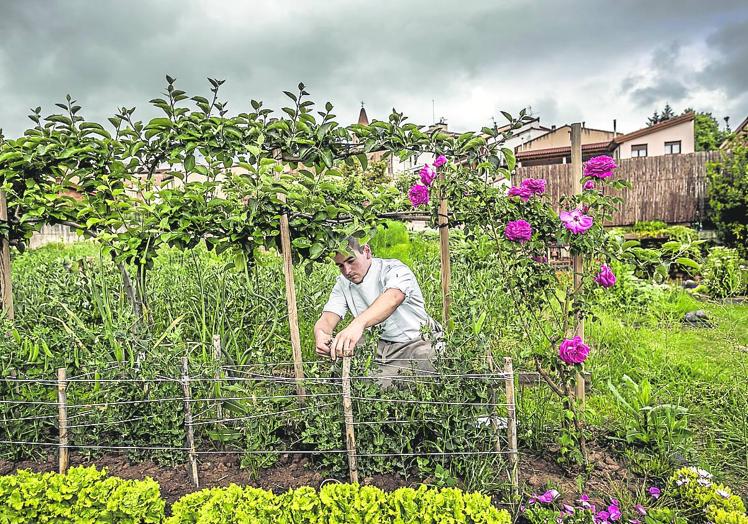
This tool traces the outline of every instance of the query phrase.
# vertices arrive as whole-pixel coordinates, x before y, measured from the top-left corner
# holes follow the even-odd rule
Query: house
[[[694,129],[695,113],[691,112],[627,134],[617,136],[610,142],[609,153],[613,153],[614,158],[621,159],[640,157],[693,153],[695,149]]]
[[[571,125],[565,125],[557,128],[553,125],[550,131],[515,147],[515,154],[519,165],[525,167],[536,165],[563,164],[571,162],[571,150],[570,139]],[[615,132],[585,127],[583,122],[581,139],[583,160],[587,160],[591,157],[607,153],[609,145],[615,136]]]
[[[502,146],[513,150],[530,142],[539,137],[548,134],[553,129],[540,125],[540,117],[535,117],[521,127],[513,131],[512,136],[503,143]],[[511,126],[508,124],[497,129],[502,132],[509,130]]]

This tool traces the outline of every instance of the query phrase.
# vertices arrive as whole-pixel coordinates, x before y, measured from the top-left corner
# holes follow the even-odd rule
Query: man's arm
[[[405,295],[400,289],[390,288],[383,293],[360,315],[354,318],[349,325],[337,335],[330,346],[330,357],[334,360],[339,356],[352,356],[354,347],[360,339],[365,329],[378,324],[389,318],[405,299]]]
[[[321,356],[330,356],[330,344],[332,341],[332,334],[336,326],[340,322],[341,318],[338,314],[328,311],[324,311],[314,327],[314,332],[317,354]]]

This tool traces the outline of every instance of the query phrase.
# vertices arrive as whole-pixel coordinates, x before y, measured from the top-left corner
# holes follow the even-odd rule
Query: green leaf
[[[188,155],[185,157],[184,164],[184,169],[189,172],[189,171],[193,171],[195,167],[195,157],[192,155]]]
[[[696,270],[700,270],[701,266],[700,264],[693,260],[689,258],[685,257],[680,257],[676,259],[676,262],[681,265],[692,268]]]

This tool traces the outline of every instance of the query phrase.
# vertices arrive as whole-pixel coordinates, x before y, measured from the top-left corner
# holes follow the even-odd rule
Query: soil
[[[314,468],[307,457],[298,455],[282,455],[275,466],[262,472],[259,478],[253,479],[250,471],[240,468],[239,456],[233,454],[217,454],[202,458],[198,469],[201,488],[226,486],[232,483],[258,487],[280,493],[292,488],[311,486],[317,488],[326,483],[346,479],[335,479],[327,478]],[[169,504],[195,489],[188,476],[187,465],[172,467],[159,466],[150,461],[138,463],[129,463],[126,456],[118,454],[106,454],[94,460],[76,453],[71,453],[70,466],[93,465],[107,468],[110,475],[128,479],[140,479],[151,477],[159,483],[162,496]],[[579,495],[576,477],[565,471],[553,459],[554,454],[536,455],[525,452],[520,454],[520,465],[521,479],[527,493],[539,493],[552,486],[560,491],[567,502],[571,502]],[[625,489],[634,488],[638,480],[616,457],[603,449],[590,450],[590,461],[595,467],[587,486],[587,493],[610,493],[613,484]],[[44,460],[12,462],[0,460],[0,475],[10,474],[19,469],[28,469],[38,472],[57,471],[57,460],[54,455]],[[362,484],[376,486],[387,491],[406,486],[415,487],[419,485],[419,478],[408,479],[394,475],[376,475],[361,479]]]

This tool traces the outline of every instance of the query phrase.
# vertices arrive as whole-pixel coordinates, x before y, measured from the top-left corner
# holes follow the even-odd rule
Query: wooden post
[[[220,397],[223,374],[221,370],[222,357],[221,342],[220,335],[214,334],[212,339],[213,347],[213,357],[217,367],[214,377],[216,380],[216,387],[213,388],[214,392],[220,393],[216,397]],[[219,421],[223,419],[222,405],[221,400],[216,400],[216,417]]]
[[[299,403],[304,404],[306,395],[304,384],[304,378],[303,361],[298,321],[298,312],[293,271],[290,231],[288,216],[284,210],[280,217],[281,248],[283,259],[283,268],[285,280],[286,298],[294,366],[297,394],[299,398]],[[286,196],[278,192],[277,197],[282,202],[286,203]],[[277,150],[273,152],[276,160],[280,161],[281,153]]]
[[[504,369],[507,407],[507,430],[510,473],[513,495],[519,494],[519,460],[518,455],[517,432],[515,397],[515,385],[512,359],[509,357],[505,357]]]
[[[58,377],[57,387],[58,393],[58,415],[59,437],[59,474],[66,474],[69,464],[68,434],[67,419],[67,407],[66,390],[67,384],[65,368],[59,368],[57,373]]]
[[[495,385],[491,379],[488,383],[489,391],[489,401],[491,405],[491,423],[494,434],[495,441],[494,444],[494,451],[501,452],[501,445],[498,421],[497,399]],[[486,358],[490,373],[495,373],[496,369],[491,350],[487,350]]]
[[[7,318],[10,320],[14,320],[14,310],[12,286],[9,235],[0,235],[0,302]],[[8,221],[8,212],[5,192],[0,189],[0,221],[9,226]]]
[[[581,194],[582,190],[581,180],[583,172],[582,162],[581,123],[575,123],[571,125],[571,163],[572,181],[575,194]],[[575,291],[581,286],[584,269],[582,256],[577,254],[573,256],[573,279]],[[576,375],[575,394],[576,398],[580,401],[582,410],[585,397],[585,380],[578,371]],[[576,330],[575,335],[584,339],[584,318],[576,318]]]
[[[443,191],[440,191],[438,213],[438,223],[440,238],[441,285],[443,301],[442,308],[442,317],[444,324],[444,330],[448,329],[449,313],[451,302],[451,294],[450,290],[451,280],[451,271],[449,247],[448,203]],[[443,181],[445,176],[441,169],[438,176],[440,181]]]
[[[197,489],[199,487],[199,482],[197,462],[197,457],[195,448],[193,427],[192,423],[191,402],[191,395],[189,374],[188,365],[188,357],[182,357],[182,382],[184,398],[184,409],[186,436],[189,458],[189,468],[188,472],[191,480]]]
[[[342,385],[343,393],[343,405],[345,425],[346,443],[348,454],[350,481],[353,483],[358,483],[358,478],[356,448],[355,435],[353,420],[353,412],[351,398],[351,380],[350,375],[351,361],[351,357],[343,357]]]

